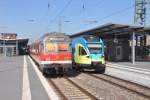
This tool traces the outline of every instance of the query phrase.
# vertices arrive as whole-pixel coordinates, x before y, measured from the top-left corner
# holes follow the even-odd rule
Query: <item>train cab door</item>
[[[75,48],[75,52],[74,56],[75,60],[75,63],[78,63],[79,59],[79,45],[76,45]]]
[[[76,58],[76,62],[80,64],[82,64],[84,58],[85,59],[87,55],[87,54],[84,48],[80,45],[77,46]]]

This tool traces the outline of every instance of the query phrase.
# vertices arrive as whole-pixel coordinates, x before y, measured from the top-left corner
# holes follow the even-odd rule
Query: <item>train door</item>
[[[75,48],[75,52],[74,56],[75,60],[75,63],[78,63],[79,59],[79,45],[76,45]]]
[[[122,46],[116,46],[116,60],[122,60]]]
[[[76,58],[75,56],[76,63],[80,63],[84,61],[80,61],[84,58],[85,58],[87,54],[85,50],[82,46],[78,45],[77,44],[76,55],[75,53]]]

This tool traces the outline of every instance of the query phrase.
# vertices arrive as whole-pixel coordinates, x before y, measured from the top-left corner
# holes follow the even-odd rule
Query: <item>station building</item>
[[[13,56],[25,54],[26,50],[25,52],[27,46],[28,40],[28,39],[17,38],[17,34],[15,33],[0,33],[0,56]]]
[[[89,34],[93,34],[97,36],[99,36],[103,39],[105,46],[105,59],[108,61],[145,61],[150,61],[150,27],[139,26],[131,25],[127,25],[111,23],[108,23],[92,29],[87,30],[77,33],[71,35],[71,38],[77,37],[83,35]],[[134,34],[134,40],[133,37],[133,32]]]

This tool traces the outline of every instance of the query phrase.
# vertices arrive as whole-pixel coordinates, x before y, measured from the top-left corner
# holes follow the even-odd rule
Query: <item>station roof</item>
[[[111,23],[107,23],[109,24],[105,24],[92,29],[87,30],[77,33],[70,35],[71,38],[76,37],[81,35],[90,34],[95,34],[99,33],[99,35],[103,35],[114,34],[120,34],[118,35],[126,34],[130,34],[134,32],[138,34],[150,34],[150,27],[141,26],[131,25],[119,24]]]
[[[28,44],[29,39],[24,39],[20,38],[16,39],[1,39],[0,37],[0,41],[4,41],[4,40],[9,42],[13,42],[18,41],[18,43],[24,44]]]

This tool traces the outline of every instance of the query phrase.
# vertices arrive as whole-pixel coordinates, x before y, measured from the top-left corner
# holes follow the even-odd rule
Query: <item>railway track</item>
[[[97,100],[97,98],[84,89],[68,78],[66,77],[63,78],[49,79],[48,80],[49,82],[53,87],[56,92],[60,98],[60,99],[65,100]]]
[[[96,99],[101,100],[150,100],[150,88],[145,87],[134,83],[123,80],[118,78],[103,74],[93,74],[81,73],[81,74],[74,77],[66,78],[68,77],[58,78],[48,78],[48,81],[51,86],[52,84],[52,86],[60,98],[60,99],[65,100],[98,100]]]
[[[100,74],[89,74],[83,73],[81,74],[75,78],[69,78],[73,81],[76,82],[79,86],[83,88],[87,91],[93,95],[98,99],[101,100],[150,100],[150,89],[146,88],[136,84],[121,80],[122,79],[117,79],[106,75]]]
[[[138,84],[134,83],[124,80],[114,77],[104,74],[103,75],[93,74],[87,74],[90,76],[95,78],[109,83],[118,87],[122,88],[126,90],[128,90],[134,93],[136,93],[136,94],[141,96],[145,98],[149,98],[150,100],[150,88],[145,87]]]

